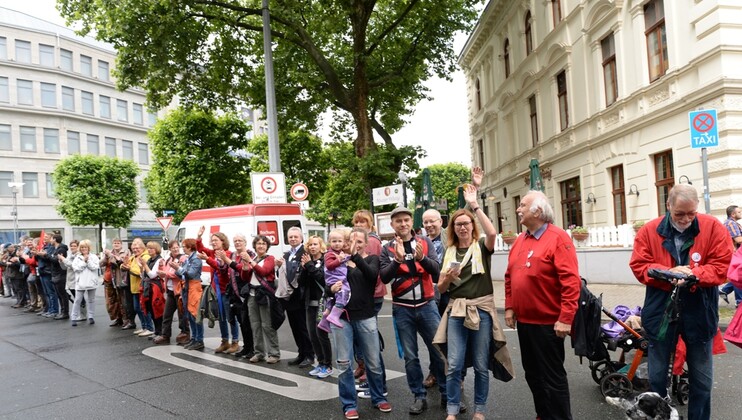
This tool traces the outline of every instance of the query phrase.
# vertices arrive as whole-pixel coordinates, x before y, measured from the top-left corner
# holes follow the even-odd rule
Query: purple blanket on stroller
[[[624,305],[616,305],[611,313],[623,322],[624,322],[632,315],[640,316],[642,307],[638,306],[632,309]],[[612,338],[618,338],[625,330],[620,324],[612,320],[601,327],[602,333],[606,336]]]

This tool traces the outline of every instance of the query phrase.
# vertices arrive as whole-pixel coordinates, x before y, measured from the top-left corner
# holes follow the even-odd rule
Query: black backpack
[[[593,361],[608,360],[608,352],[601,338],[602,300],[602,295],[598,297],[591,293],[586,284],[586,280],[582,277],[582,282],[577,312],[573,321],[571,339],[572,346],[576,356],[585,357],[589,360]]]

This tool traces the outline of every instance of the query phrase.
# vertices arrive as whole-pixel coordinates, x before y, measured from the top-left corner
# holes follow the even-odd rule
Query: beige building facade
[[[519,199],[528,191],[529,162],[538,160],[546,192],[555,208],[557,224],[565,228],[574,225],[593,227],[623,225],[664,215],[667,192],[675,183],[690,182],[699,190],[700,212],[704,210],[704,184],[701,148],[691,148],[689,111],[717,109],[718,145],[707,148],[710,212],[720,218],[726,218],[725,207],[742,201],[742,100],[742,12],[742,2],[732,0],[490,0],[458,59],[467,77],[472,163],[484,167],[483,198],[490,216],[501,230],[520,231],[515,212]]]
[[[90,154],[110,156],[135,161],[142,171],[138,179],[140,187],[140,208],[127,229],[105,229],[109,240],[115,236],[154,238],[163,237],[154,215],[147,207],[142,181],[149,170],[151,161],[147,132],[154,124],[157,116],[146,109],[144,90],[131,89],[121,92],[115,88],[114,70],[116,55],[113,47],[89,38],[78,37],[72,30],[11,10],[0,8],[0,215],[0,237],[3,242],[12,240],[16,218],[13,214],[15,200],[19,235],[31,233],[36,237],[41,230],[61,230],[65,239],[96,239],[95,227],[71,227],[55,210],[54,182],[51,175],[56,164],[62,159],[75,154]]]

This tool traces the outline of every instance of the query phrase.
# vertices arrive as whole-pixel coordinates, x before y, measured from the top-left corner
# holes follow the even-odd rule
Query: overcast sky
[[[392,137],[396,145],[421,145],[428,155],[421,163],[421,167],[436,163],[458,162],[470,166],[470,151],[467,120],[466,95],[466,85],[463,73],[459,71],[453,75],[453,82],[436,78],[426,82],[433,100],[422,102],[417,105],[415,112],[405,127]],[[0,6],[22,12],[64,26],[64,21],[59,15],[55,7],[55,0],[0,0]],[[455,50],[458,55],[466,40],[466,33],[455,37]]]

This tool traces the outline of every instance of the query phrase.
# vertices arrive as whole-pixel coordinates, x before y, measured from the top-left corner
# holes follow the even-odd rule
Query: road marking
[[[174,365],[212,376],[238,383],[300,401],[319,401],[338,398],[337,383],[320,380],[307,375],[308,371],[301,374],[288,373],[264,364],[252,364],[218,355],[211,354],[221,341],[219,338],[207,338],[204,343],[208,345],[203,351],[189,351],[180,346],[175,345],[150,347],[142,351],[143,355]],[[214,363],[275,378],[290,384],[284,385],[264,381],[257,378],[213,367]],[[403,373],[387,369],[387,380],[403,377]],[[202,360],[201,363],[176,357],[178,353]],[[297,353],[281,350],[282,358],[294,358]],[[336,368],[333,377],[337,378]],[[212,366],[207,366],[203,363],[207,363]]]

